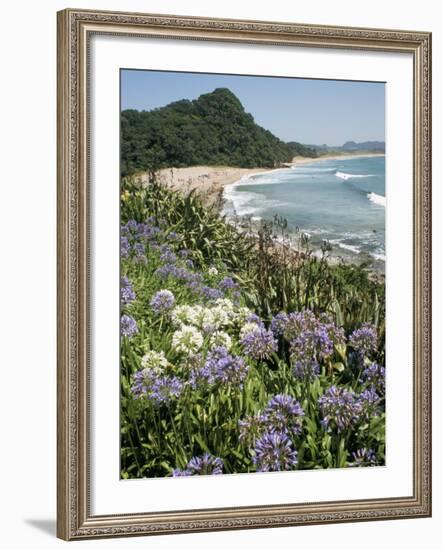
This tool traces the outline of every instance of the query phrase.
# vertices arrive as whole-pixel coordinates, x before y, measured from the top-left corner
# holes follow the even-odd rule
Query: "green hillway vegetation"
[[[186,197],[159,184],[152,169],[150,183],[142,187],[131,177],[122,178],[121,299],[121,474],[123,478],[174,476],[383,465],[385,458],[385,289],[383,276],[375,275],[364,265],[333,264],[329,260],[326,243],[321,258],[312,255],[307,237],[300,235],[298,251],[289,246],[284,219],[263,222],[256,232],[240,231],[213,209],[205,208],[193,193]],[[131,111],[123,113],[124,156],[127,172],[147,167],[143,155],[157,155],[160,163],[191,159],[174,141],[174,134],[195,131],[192,162],[233,164],[233,160],[257,166],[261,158],[270,163],[286,160],[290,155],[286,145],[256,126],[231,94],[221,89],[194,102],[180,102],[154,112],[138,115]],[[245,137],[255,128],[254,140],[244,142],[245,159],[236,155],[235,141],[225,150],[225,144],[239,138],[235,119],[217,114],[219,100],[244,122]],[[157,150],[151,145],[158,124],[168,146]],[[211,113],[215,126],[225,130],[206,134],[205,113]],[[225,132],[227,123],[236,131]],[[138,124],[128,122],[132,115]]]
[[[210,93],[202,95],[196,100],[181,100],[151,111],[124,110],[121,116],[122,147],[121,154],[123,176],[154,168],[205,165],[214,165],[235,166],[247,168],[279,166],[283,163],[290,162],[296,155],[316,157],[317,153],[314,149],[295,142],[286,143],[255,123],[251,114],[246,113],[239,99],[227,88],[219,88]]]

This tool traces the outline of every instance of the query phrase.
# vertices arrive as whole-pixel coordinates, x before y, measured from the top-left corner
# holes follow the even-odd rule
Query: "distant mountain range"
[[[343,145],[339,146],[329,146],[325,144],[321,145],[308,145],[308,147],[320,153],[336,151],[339,152],[347,152],[352,153],[361,151],[376,152],[385,153],[385,141],[367,141],[363,142],[347,141]]]

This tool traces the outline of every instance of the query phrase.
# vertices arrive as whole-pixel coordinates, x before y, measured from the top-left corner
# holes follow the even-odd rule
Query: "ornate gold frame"
[[[118,536],[163,534],[386,519],[426,517],[431,516],[431,264],[431,33],[419,32],[305,25],[286,23],[108,12],[68,9],[58,13],[58,476],[58,536],[66,540]],[[412,54],[414,61],[414,283],[414,400],[413,497],[303,504],[146,513],[129,515],[91,516],[88,500],[88,418],[87,413],[88,381],[88,196],[87,55],[89,38],[95,33],[124,35],[241,42],[257,44],[290,45],[405,52]]]

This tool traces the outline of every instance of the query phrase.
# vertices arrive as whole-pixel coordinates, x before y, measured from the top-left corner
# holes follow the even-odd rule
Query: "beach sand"
[[[356,154],[326,155],[322,155],[318,157],[314,158],[305,157],[297,156],[299,157],[294,157],[292,163],[289,163],[285,166],[296,166],[304,164],[313,163],[330,160],[349,160],[355,158],[370,157],[374,157],[385,156],[385,153],[360,153]]]
[[[223,189],[226,185],[231,184],[239,180],[244,176],[265,172],[272,169],[260,168],[254,168],[250,169],[234,167],[218,166],[194,166],[182,168],[168,168],[160,170],[158,175],[159,181],[171,188],[185,194],[195,190],[198,194],[205,206],[222,205],[223,197]],[[144,183],[148,181],[148,175],[141,175],[140,180]]]
[[[160,170],[158,177],[161,182],[171,188],[185,194],[195,190],[203,202],[207,206],[211,206],[215,205],[221,207],[223,203],[223,189],[225,186],[239,181],[242,177],[274,170],[273,168],[265,168],[261,167],[253,168],[245,168],[221,166],[193,166],[182,168],[167,168]],[[356,155],[324,155],[316,158],[300,157],[294,157],[293,161],[282,166],[280,169],[299,165],[315,163],[323,161],[339,159],[345,160],[360,157],[384,156],[382,154],[370,153]],[[149,180],[147,174],[142,174],[138,177],[143,184]]]

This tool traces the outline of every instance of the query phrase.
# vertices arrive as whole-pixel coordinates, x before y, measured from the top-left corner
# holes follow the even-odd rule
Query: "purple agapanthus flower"
[[[191,386],[195,388],[205,383],[211,385],[215,383],[237,385],[241,385],[247,375],[249,367],[241,357],[231,355],[225,347],[219,346],[209,352],[203,366],[194,370],[191,375],[190,380]]]
[[[275,336],[279,337],[283,335],[285,331],[288,321],[288,317],[287,313],[283,312],[280,312],[273,317],[270,327]]]
[[[163,279],[167,279],[169,276],[174,277],[176,273],[177,267],[173,264],[164,264],[155,271],[155,275]]]
[[[289,395],[279,394],[272,397],[264,411],[263,416],[268,427],[271,431],[283,432],[297,435],[301,433],[302,429],[303,416],[305,415],[304,411],[300,404],[296,399]]]
[[[178,468],[177,469],[173,469],[172,473],[172,477],[188,477],[192,475],[191,471],[186,469],[182,470]]]
[[[215,301],[216,300],[224,297],[224,293],[221,290],[213,288],[206,286],[202,286],[200,290],[201,295],[205,298],[211,301]]]
[[[175,272],[175,278],[177,278],[179,280],[187,281],[190,279],[192,274],[185,268],[183,267],[177,267],[176,271]]]
[[[147,393],[147,386],[146,382],[149,381],[149,369],[143,369],[136,372],[133,377],[133,384],[130,388],[134,398],[139,398]]]
[[[177,256],[172,251],[168,250],[167,250],[160,255],[160,261],[164,262],[165,263],[172,264],[176,262],[177,260]]]
[[[275,471],[282,471],[294,469],[297,464],[297,452],[293,447],[291,441],[286,433],[278,432],[268,432],[258,439],[255,446],[253,461],[258,471],[262,472]]]
[[[186,470],[175,469],[172,474],[174,477],[200,475],[219,475],[223,473],[223,460],[208,453],[205,453],[201,456],[195,456],[190,459],[185,469]]]
[[[130,232],[129,232],[126,224],[122,224],[120,228],[120,233],[121,237],[128,237],[130,234]]]
[[[277,350],[277,342],[271,330],[268,330],[258,325],[254,330],[249,331],[241,338],[241,343],[247,355],[258,360],[263,360],[269,358],[273,352]]]
[[[145,245],[139,242],[135,242],[132,247],[133,250],[135,254],[135,261],[139,263],[146,263],[147,259],[146,258],[146,250]]]
[[[160,232],[160,228],[155,226],[155,221],[147,220],[147,223],[139,223],[134,220],[129,220],[126,224],[122,225],[121,230],[121,235],[134,241],[141,241],[146,242],[154,240]]]
[[[121,288],[120,286],[121,294],[121,301],[122,305],[126,305],[130,303],[135,300],[136,296],[131,283],[127,276],[123,276],[122,278],[121,276]]]
[[[125,236],[121,236],[120,243],[120,247],[121,257],[126,259],[129,255],[130,251],[130,244],[128,238]]]
[[[380,407],[379,407],[381,399],[373,387],[369,387],[360,394],[357,399],[357,403],[360,409],[360,414],[362,418],[368,419],[378,414]]]
[[[196,273],[190,273],[186,268],[178,266],[174,264],[167,263],[155,270],[155,275],[156,275],[163,279],[168,279],[166,278],[171,277],[177,280],[188,281],[197,280],[201,280],[201,275]]]
[[[299,361],[322,361],[331,356],[334,350],[333,343],[329,337],[327,331],[322,327],[318,327],[311,331],[306,331],[290,342],[290,351],[292,360]]]
[[[166,237],[168,241],[173,242],[175,242],[180,240],[183,238],[182,235],[181,235],[174,231],[171,231]]]
[[[333,320],[332,316],[328,314],[321,314],[319,317],[319,322],[327,333],[330,339],[334,345],[344,345],[346,341],[344,332],[343,328],[337,326]]]
[[[144,224],[139,224],[137,231],[137,237],[141,240],[146,242],[155,240],[161,231],[159,227],[153,226],[148,223]]]
[[[184,279],[187,283],[187,287],[188,286],[192,284],[199,284],[203,281],[203,277],[201,273],[190,272],[185,270],[186,272]]]
[[[170,291],[164,289],[157,292],[152,298],[150,302],[150,305],[155,314],[160,315],[164,314],[170,311],[173,306],[174,306],[175,300],[174,294]]]
[[[378,464],[374,449],[361,448],[356,451],[352,453],[353,461],[348,463],[348,466],[354,467],[371,466],[375,466]]]
[[[135,220],[131,219],[126,224],[122,226],[121,230],[122,234],[126,235],[130,235],[135,233],[136,232],[138,227],[138,223]]]
[[[318,326],[318,321],[314,313],[309,310],[299,312],[292,312],[286,315],[285,323],[281,325],[283,329],[283,334],[285,338],[289,342],[299,337],[303,333],[312,331],[316,327]]]
[[[343,387],[331,386],[318,400],[321,413],[323,417],[321,423],[324,428],[328,430],[336,428],[339,433],[353,426],[358,420],[361,414],[361,406],[354,391],[347,389]]]
[[[249,323],[254,323],[261,327],[264,327],[263,321],[261,319],[256,313],[250,312],[252,313],[249,313],[246,319],[246,322]]]
[[[160,254],[171,253],[172,251],[172,249],[169,244],[164,243],[162,244],[161,244],[158,250],[162,253]]]
[[[377,350],[378,345],[378,341],[376,327],[369,323],[364,323],[360,328],[355,330],[349,337],[349,344],[357,351],[362,355],[367,355]]]
[[[263,432],[266,427],[267,419],[263,414],[254,414],[246,417],[238,422],[239,428],[239,440],[242,442],[251,442],[254,446],[256,440]]]
[[[220,382],[226,384],[241,384],[245,378],[248,372],[248,367],[245,362],[241,357],[231,355],[226,348],[221,346],[222,347],[217,347],[208,353],[206,364],[207,367],[214,372],[215,378]]]
[[[125,314],[121,316],[121,334],[124,336],[129,338],[133,336],[137,333],[138,333],[138,327],[136,322],[133,317]]]
[[[187,283],[186,282],[186,287],[198,294],[200,293],[200,288],[201,286],[199,282],[197,281],[192,281]]]
[[[382,395],[384,395],[385,391],[385,368],[382,366],[374,362],[368,366],[364,369],[360,381],[365,384],[367,384],[375,388],[376,391]]]
[[[306,349],[308,353],[311,347],[318,356],[317,359],[325,358],[331,354],[334,345],[344,344],[345,341],[343,329],[335,325],[330,316],[326,315],[321,315],[317,318],[311,310],[291,313],[287,314],[287,321],[283,316],[278,318],[278,328],[283,331],[284,338],[292,344],[295,354],[300,349],[299,355],[301,356]]]
[[[147,394],[147,396],[154,404],[158,406],[162,404],[169,404],[172,399],[177,399],[181,394],[184,388],[183,383],[180,379],[174,376],[158,376],[153,382]]]
[[[203,456],[199,457],[196,456],[191,458],[187,465],[187,469],[191,471],[195,475],[218,475],[223,473],[223,460],[208,453],[205,453]]]
[[[220,288],[224,291],[232,290],[236,288],[238,286],[236,282],[230,277],[226,277],[222,279],[219,284]]]
[[[290,344],[290,348],[291,360],[295,363],[300,362],[304,364],[313,362],[318,363],[330,358],[334,352],[334,346],[345,344],[344,330],[336,326],[330,317],[326,315],[322,315],[318,317],[310,310],[300,312],[293,312],[288,314],[282,313],[276,315],[271,324],[271,328],[277,336],[283,336]]]
[[[133,384],[130,390],[135,398],[145,397],[155,406],[168,405],[174,399],[179,398],[184,388],[183,381],[175,376],[162,375],[149,368],[145,368],[135,373],[133,379]]]
[[[250,415],[239,421],[239,437],[240,441],[254,445],[256,440],[268,433],[284,433],[289,436],[297,435],[301,434],[304,411],[297,400],[291,396],[283,394],[278,394],[271,399],[263,412]]]
[[[313,361],[296,361],[293,367],[292,373],[295,378],[299,380],[303,380],[307,382],[313,381],[320,373],[320,367],[317,362]]]

